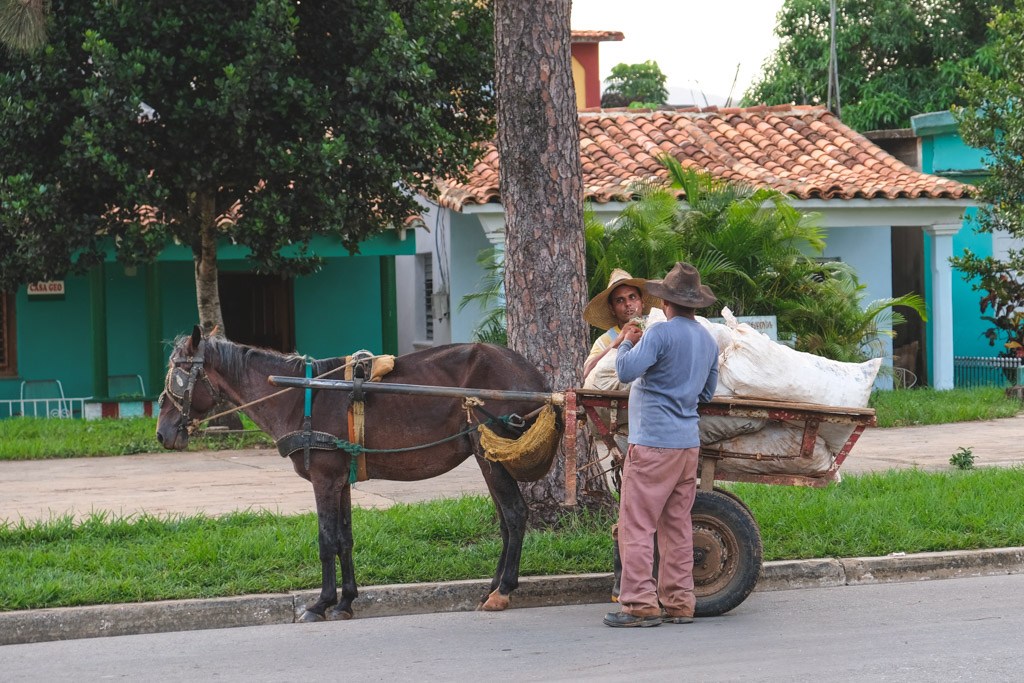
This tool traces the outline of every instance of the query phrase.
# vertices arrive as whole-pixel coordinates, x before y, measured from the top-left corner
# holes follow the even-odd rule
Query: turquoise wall
[[[363,348],[377,354],[383,352],[381,315],[380,259],[376,257],[357,257],[332,260],[318,273],[297,279],[294,284],[296,345],[298,352],[315,357],[344,356]]]
[[[93,372],[93,354],[91,326],[91,291],[88,277],[68,277],[65,281],[65,297],[58,300],[28,298],[25,286],[20,287],[15,298],[16,339],[18,376],[0,379],[0,399],[12,399],[20,397],[21,380],[59,379],[67,396],[88,396],[92,394]]]
[[[142,266],[131,271],[116,263],[107,263],[104,268],[105,282],[108,356],[108,375],[139,375],[143,377],[147,393],[153,393],[148,376],[147,328],[146,285],[146,267]]]
[[[133,271],[112,260],[101,266],[105,299],[98,307],[106,310],[107,375],[142,375],[147,393],[159,393],[173,339],[192,330],[198,319],[191,252],[180,245],[167,248],[155,265],[139,267]],[[414,254],[415,239],[402,240],[393,232],[362,242],[359,255],[352,256],[337,242],[317,237],[310,251],[327,259],[320,271],[294,280],[294,307],[296,343],[299,351],[316,357],[343,355],[365,348],[379,354],[385,345],[382,329],[381,260],[392,255]],[[58,300],[29,300],[24,286],[16,293],[15,310],[18,377],[0,378],[0,399],[18,399],[22,379],[60,379],[68,397],[100,396],[106,392],[96,388],[93,320],[103,320],[104,311],[94,311],[90,276],[65,278],[65,298]],[[245,249],[227,244],[218,251],[219,267],[225,271],[250,271]],[[393,278],[393,269],[384,274]]]

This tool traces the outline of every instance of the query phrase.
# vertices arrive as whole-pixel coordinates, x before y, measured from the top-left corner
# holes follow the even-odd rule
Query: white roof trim
[[[826,228],[853,228],[858,227],[951,225],[962,222],[964,211],[979,204],[971,199],[905,198],[889,199],[811,199],[805,200],[791,199],[792,206],[801,212],[818,214],[818,224]],[[460,213],[494,221],[499,218],[504,223],[504,209],[500,203],[490,203],[483,205],[467,204]],[[615,218],[628,206],[628,202],[615,201],[606,203],[588,202],[587,206],[599,220],[607,222]]]

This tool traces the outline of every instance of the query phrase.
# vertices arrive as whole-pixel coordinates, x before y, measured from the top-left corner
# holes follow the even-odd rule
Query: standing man
[[[644,334],[634,323],[622,328],[616,367],[621,382],[632,382],[629,399],[629,447],[623,472],[618,531],[623,566],[619,599],[621,611],[606,614],[603,622],[612,627],[656,626],[664,622],[682,624],[692,622],[696,602],[693,581],[693,543],[691,509],[695,498],[699,443],[697,403],[711,400],[718,378],[718,348],[712,336],[694,319],[695,310],[709,306],[717,299],[709,288],[701,284],[699,272],[689,263],[677,263],[663,280],[647,282],[646,293],[662,299],[667,322],[650,327]],[[653,573],[655,535],[657,531],[660,556],[657,581]]]
[[[585,379],[596,365],[610,350],[618,347],[621,342],[620,332],[624,325],[634,318],[649,314],[652,305],[657,305],[657,300],[643,291],[646,280],[639,278],[634,278],[626,271],[616,268],[611,274],[608,287],[591,299],[584,311],[583,316],[586,321],[593,326],[606,331],[594,343],[586,361],[583,374]]]

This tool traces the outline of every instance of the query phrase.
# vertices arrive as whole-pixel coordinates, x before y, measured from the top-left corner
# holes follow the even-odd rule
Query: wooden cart
[[[701,446],[698,493],[693,507],[694,547],[694,577],[697,596],[696,616],[713,616],[725,613],[739,605],[753,589],[760,574],[763,555],[759,526],[749,508],[732,492],[715,486],[715,481],[737,481],[779,485],[824,486],[837,480],[839,469],[866,427],[875,425],[875,410],[868,408],[836,407],[746,399],[716,397],[709,403],[699,405],[701,416],[743,417],[803,424],[803,431],[799,446],[791,452],[776,453],[759,450],[742,453],[727,451],[713,445]],[[564,441],[566,456],[566,505],[575,505],[577,473],[575,450],[579,427],[587,420],[617,462],[621,462],[621,451],[615,435],[628,407],[628,392],[576,389],[565,392],[566,431]],[[826,470],[814,477],[803,474],[752,474],[724,471],[718,464],[724,459],[768,459],[796,464],[812,456],[820,427],[824,422],[850,426],[852,431]],[[607,420],[597,409],[606,409]]]

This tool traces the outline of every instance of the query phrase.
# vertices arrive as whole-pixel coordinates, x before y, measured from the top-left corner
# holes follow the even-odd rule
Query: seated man
[[[645,280],[641,278],[634,278],[624,270],[616,269],[611,274],[608,287],[597,295],[587,304],[583,315],[585,320],[593,326],[607,331],[594,342],[584,368],[584,377],[586,381],[600,360],[613,349],[617,348],[622,339],[619,335],[623,326],[631,320],[648,314],[653,306],[657,307],[660,303],[659,299],[647,295],[644,291]],[[593,387],[609,389],[614,387]],[[629,385],[623,385],[624,390]]]

